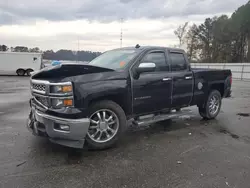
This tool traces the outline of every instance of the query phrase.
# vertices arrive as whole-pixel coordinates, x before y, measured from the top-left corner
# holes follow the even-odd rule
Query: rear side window
[[[156,70],[154,71],[168,71],[169,69],[168,65],[167,65],[165,56],[164,52],[152,52],[150,53],[145,55],[142,61],[143,62],[151,62],[156,64]]]
[[[174,71],[182,71],[187,70],[187,64],[183,54],[181,53],[170,53],[171,65],[171,70]]]

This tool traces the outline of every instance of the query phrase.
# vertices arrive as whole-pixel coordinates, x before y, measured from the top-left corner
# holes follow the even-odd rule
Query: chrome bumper
[[[53,142],[66,146],[76,148],[82,148],[84,144],[86,134],[87,134],[90,123],[89,119],[88,118],[78,119],[69,119],[61,118],[45,114],[33,108],[32,109],[27,122],[27,128],[31,131],[32,131],[34,135],[43,136],[47,136]],[[70,126],[68,131],[60,130],[58,129],[58,125],[66,125]]]

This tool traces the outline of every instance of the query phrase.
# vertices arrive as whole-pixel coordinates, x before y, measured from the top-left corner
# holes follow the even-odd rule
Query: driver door
[[[171,108],[172,81],[171,73],[169,71],[169,65],[166,60],[166,54],[164,50],[159,50],[155,51],[150,51],[142,58],[137,67],[138,67],[140,63],[146,62],[155,63],[156,67],[154,72],[148,72],[140,73],[139,78],[135,79],[133,77],[132,81],[133,113],[138,115],[147,114],[164,109]]]

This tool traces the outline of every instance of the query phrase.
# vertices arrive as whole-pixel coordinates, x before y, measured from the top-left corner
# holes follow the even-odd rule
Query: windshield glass
[[[124,68],[131,59],[135,57],[137,53],[136,50],[112,50],[114,51],[110,51],[106,52],[93,60],[88,64],[91,65],[113,69],[115,70]]]

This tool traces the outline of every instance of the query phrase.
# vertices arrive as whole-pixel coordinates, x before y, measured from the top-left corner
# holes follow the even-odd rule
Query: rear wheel
[[[181,108],[180,107],[175,109],[177,112],[181,111]]]
[[[219,91],[217,90],[212,90],[209,95],[206,102],[204,107],[199,107],[199,112],[202,117],[206,119],[213,119],[219,114],[221,107],[222,102],[221,97],[221,95]]]
[[[121,134],[126,127],[127,122],[125,114],[122,108],[116,103],[112,101],[101,101],[91,105],[89,113],[90,122],[90,126],[87,135],[86,140],[89,147],[93,149],[104,149],[109,148],[116,144],[118,140],[121,136]]]
[[[27,69],[26,72],[27,76],[31,76],[31,72],[33,72],[33,69]]]
[[[24,76],[25,74],[25,70],[23,69],[18,69],[16,72],[18,76]]]

